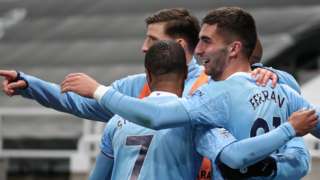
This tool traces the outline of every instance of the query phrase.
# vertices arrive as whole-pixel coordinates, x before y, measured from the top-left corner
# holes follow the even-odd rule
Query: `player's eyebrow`
[[[211,40],[211,38],[207,36],[203,35],[199,37],[200,40],[206,42],[210,42]]]
[[[158,40],[158,38],[152,35],[146,35],[153,40]]]

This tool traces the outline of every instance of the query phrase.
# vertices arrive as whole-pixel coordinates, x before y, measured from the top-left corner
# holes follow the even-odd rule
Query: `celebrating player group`
[[[250,179],[300,179],[309,172],[311,160],[308,150],[301,137],[311,132],[315,137],[320,138],[320,125],[318,121],[319,110],[304,99],[300,94],[300,87],[291,75],[282,71],[266,67],[259,63],[262,56],[262,48],[258,37],[254,19],[250,13],[238,7],[221,7],[208,12],[200,23],[187,9],[182,8],[162,9],[146,18],[146,36],[141,50],[145,55],[144,61],[145,73],[133,75],[117,80],[106,87],[84,73],[72,73],[66,76],[60,85],[51,83],[25,73],[12,70],[0,70],[0,75],[4,77],[2,91],[9,96],[18,95],[34,100],[44,106],[87,119],[107,123],[100,143],[101,151],[96,160],[96,164],[89,177],[90,180],[122,179],[141,180]]]

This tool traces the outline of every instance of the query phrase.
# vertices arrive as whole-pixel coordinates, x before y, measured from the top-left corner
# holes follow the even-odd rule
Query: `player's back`
[[[265,87],[256,85],[255,81],[247,74],[241,74],[230,78],[227,83],[232,86],[228,89],[232,99],[231,109],[229,122],[229,126],[227,127],[236,138],[242,139],[259,135],[272,130],[288,120],[289,116],[294,112],[303,107],[310,108],[309,104],[305,104],[305,101],[301,101],[302,97],[298,93],[288,86],[284,84],[279,84],[273,89],[269,84]],[[273,153],[273,158],[279,157],[277,165],[278,169],[273,179],[299,179],[306,169],[308,162],[299,162],[298,158],[290,157],[291,156],[297,156],[306,157],[301,159],[301,161],[307,160],[309,155],[307,150],[304,150],[305,146],[302,140],[295,139],[290,141]],[[285,163],[290,164],[294,164],[296,176],[287,174],[285,167],[290,172],[290,166],[286,167]],[[265,177],[262,176],[258,177],[251,177],[250,180],[270,179],[270,177]],[[288,158],[282,155],[283,152]],[[237,91],[237,93],[231,93]]]
[[[290,97],[287,95],[295,92],[284,85],[278,84],[274,89],[270,85],[264,86],[258,86],[255,81],[249,74],[242,73],[238,73],[226,80],[225,82],[228,87],[228,93],[230,97],[230,101],[229,117],[225,127],[238,139],[242,139],[259,135],[267,132],[277,127],[282,123],[286,122],[289,116],[292,112],[292,108],[290,108]]]
[[[137,125],[118,117],[117,119],[113,119],[108,125],[108,129],[112,140],[113,153],[114,159],[114,166],[112,174],[112,179],[146,179],[150,180],[155,179],[195,179],[200,165],[200,155],[196,152],[193,141],[193,134],[191,126],[187,126],[178,128],[173,128],[156,131]],[[166,102],[170,98],[176,98],[174,97],[148,97],[146,100],[158,103]]]

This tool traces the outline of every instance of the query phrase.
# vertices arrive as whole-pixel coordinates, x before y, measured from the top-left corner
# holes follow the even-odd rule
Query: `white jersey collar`
[[[151,92],[152,93],[148,96],[151,97],[162,96],[166,96],[179,97],[175,94],[170,92],[162,91],[155,91]]]

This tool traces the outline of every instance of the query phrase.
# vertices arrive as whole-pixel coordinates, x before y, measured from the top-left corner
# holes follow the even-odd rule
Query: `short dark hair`
[[[198,19],[190,14],[188,10],[184,8],[172,8],[170,9],[163,9],[150,16],[145,19],[145,23],[148,25],[156,23],[165,22],[165,34],[173,38],[181,38],[185,39],[188,44],[188,49],[193,53],[194,50],[197,44],[199,39],[198,36],[200,29],[200,27]]]
[[[185,53],[181,45],[178,43],[174,41],[159,41],[155,43],[154,43],[147,52],[145,56],[145,68],[152,74],[157,76],[172,73],[176,73],[178,74],[187,72],[187,67]]]
[[[202,24],[217,25],[217,29],[220,34],[228,41],[232,41],[236,38],[242,42],[243,48],[243,52],[249,59],[256,44],[257,39],[257,35],[255,23],[254,19],[249,13],[242,9],[238,7],[223,7],[210,11],[203,19]]]

